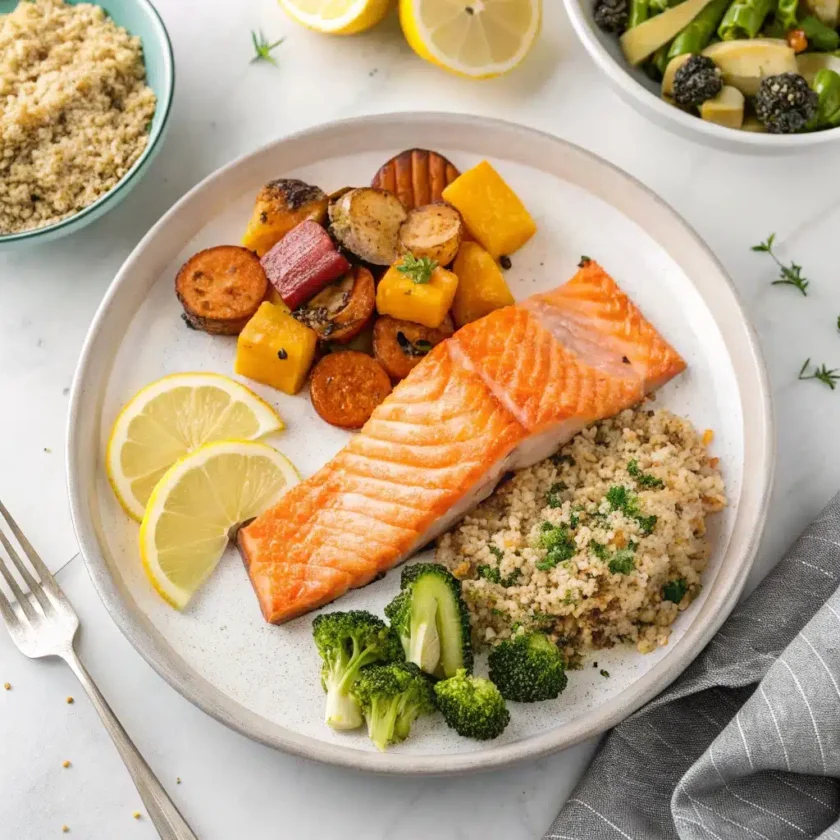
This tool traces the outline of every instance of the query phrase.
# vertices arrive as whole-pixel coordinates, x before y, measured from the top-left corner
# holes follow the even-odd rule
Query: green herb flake
[[[616,551],[610,559],[608,565],[609,573],[616,574],[628,574],[635,570],[635,561],[632,548],[624,548]]]
[[[497,584],[501,584],[501,576],[498,568],[483,564],[477,567],[477,572],[478,576],[492,583]]]
[[[538,546],[546,550],[546,556],[536,564],[537,570],[548,571],[561,563],[572,558],[576,552],[576,545],[567,527],[562,525],[556,526],[544,521],[541,526],[541,531],[538,541]]]
[[[548,507],[555,509],[562,506],[562,501],[559,494],[568,489],[567,485],[562,482],[555,482],[548,490],[546,499]]]
[[[416,258],[413,254],[407,253],[399,264],[397,264],[397,270],[408,277],[416,284],[426,284],[430,283],[433,271],[438,267],[438,262],[428,257]]]
[[[252,63],[257,61],[264,60],[276,66],[278,65],[275,59],[270,52],[284,42],[285,38],[281,38],[272,43],[268,42],[261,31],[257,32],[253,30],[251,32],[253,46],[255,51],[255,56],[251,59]]]
[[[653,530],[657,522],[657,517],[654,515],[646,516],[641,513],[637,496],[622,485],[613,485],[609,489],[605,497],[611,509],[620,511],[629,518],[634,519],[639,525],[644,535],[649,535]]]
[[[775,232],[768,237],[766,241],[752,247],[751,251],[769,254],[779,268],[780,274],[779,278],[771,283],[774,285],[790,285],[795,287],[801,292],[803,296],[807,296],[807,288],[809,284],[808,280],[802,276],[802,266],[793,262],[788,266],[784,265],[778,258],[774,252],[773,247],[775,239]]]
[[[572,456],[564,453],[556,453],[549,458],[550,462],[556,466],[568,465],[568,466],[572,467],[576,466],[576,461]]]
[[[664,600],[679,604],[685,595],[688,587],[687,583],[684,579],[680,578],[667,582],[662,589],[662,596]]]
[[[491,554],[493,554],[497,559],[502,560],[504,555],[502,549],[494,545],[490,545],[488,548]]]
[[[605,678],[610,678],[610,674],[607,670],[603,669],[602,668],[599,672],[601,676]]]
[[[664,488],[665,484],[663,480],[652,475],[642,472],[638,465],[638,461],[634,459],[628,462],[627,470],[631,477],[635,479],[638,485],[645,488],[658,489]]]

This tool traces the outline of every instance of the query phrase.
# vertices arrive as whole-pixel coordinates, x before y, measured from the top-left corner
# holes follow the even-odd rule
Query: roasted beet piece
[[[329,283],[350,270],[350,264],[338,251],[326,231],[316,222],[309,220],[300,223],[288,233],[263,256],[261,262],[268,279],[289,308],[294,310],[318,293]]]

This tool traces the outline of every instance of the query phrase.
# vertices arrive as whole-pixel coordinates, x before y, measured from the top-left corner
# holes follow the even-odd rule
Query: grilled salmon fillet
[[[313,476],[289,490],[277,505],[239,531],[238,545],[266,621],[282,623],[332,601],[351,589],[365,585],[441,534],[490,493],[506,470],[524,468],[546,457],[585,426],[629,407],[685,369],[685,363],[597,263],[589,261],[562,287],[493,313],[463,328],[434,348],[375,411],[365,426],[336,457]]]

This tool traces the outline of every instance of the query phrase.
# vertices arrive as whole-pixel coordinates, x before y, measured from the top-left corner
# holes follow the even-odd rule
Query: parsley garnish
[[[605,678],[609,678],[610,676],[609,672],[605,669],[601,669],[599,673],[600,673],[601,676]]]
[[[608,567],[611,574],[628,574],[635,570],[635,561],[632,547],[617,550],[609,561]]]
[[[412,253],[406,253],[402,260],[397,266],[397,270],[409,277],[416,284],[426,284],[430,282],[432,274],[438,266],[437,261],[427,257],[416,258]]]
[[[651,534],[658,518],[654,515],[646,516],[642,514],[638,504],[638,497],[621,484],[610,487],[605,497],[613,510],[619,510],[629,517],[637,521],[645,535]]]
[[[487,565],[479,565],[477,568],[477,572],[478,576],[492,583],[499,584],[501,583],[501,576],[498,568]]]
[[[547,493],[547,505],[551,508],[558,508],[562,506],[562,501],[559,496],[559,494],[567,489],[567,485],[562,482],[555,482],[549,489]]]
[[[261,32],[263,31],[255,32],[253,29],[251,32],[255,55],[252,59],[252,63],[258,61],[263,60],[271,63],[277,66],[275,58],[271,55],[271,51],[281,44],[286,38],[281,38],[270,44]]]
[[[833,390],[835,389],[836,383],[840,377],[840,370],[836,369],[828,369],[824,363],[821,367],[816,367],[812,373],[805,375],[805,371],[809,366],[811,361],[809,357],[803,364],[799,374],[798,379],[802,380],[815,379],[825,384]]]
[[[576,507],[571,510],[570,516],[570,528],[576,529],[580,522],[580,513],[584,511],[582,507]]]
[[[683,578],[670,581],[663,586],[662,591],[662,596],[664,600],[679,604],[682,600],[688,588],[687,583]]]
[[[499,560],[503,559],[503,551],[495,545],[489,545],[488,550]]]
[[[642,472],[638,465],[638,461],[634,459],[629,461],[627,468],[628,473],[635,479],[639,486],[647,488],[661,489],[665,486],[664,481],[654,476]]]
[[[556,526],[544,521],[541,526],[541,531],[538,541],[538,546],[547,550],[546,557],[536,563],[537,570],[545,571],[550,570],[559,564],[572,558],[576,552],[575,542],[566,526]]]
[[[773,246],[775,238],[775,233],[773,233],[763,242],[758,245],[752,246],[752,251],[759,252],[768,253],[778,266],[780,271],[780,276],[778,280],[773,281],[772,285],[791,285],[795,287],[805,296],[807,296],[807,288],[810,282],[801,275],[802,267],[793,262],[788,267],[781,262],[773,251]]]

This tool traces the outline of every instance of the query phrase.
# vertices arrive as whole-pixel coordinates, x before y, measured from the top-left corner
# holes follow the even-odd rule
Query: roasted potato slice
[[[453,324],[448,315],[438,328],[430,328],[413,322],[401,320],[388,316],[376,319],[373,334],[373,347],[374,355],[392,379],[396,381],[405,378],[408,374],[432,348],[453,334]]]
[[[180,268],[175,281],[176,294],[184,309],[184,319],[190,327],[214,334],[237,335],[254,314],[265,297],[268,287],[268,281],[259,259],[252,251],[242,247],[225,245],[209,248],[195,254]]]
[[[407,210],[434,202],[440,201],[443,189],[461,174],[446,158],[435,152],[423,149],[409,149],[392,158],[383,165],[374,177],[371,186],[376,188],[388,190],[398,197]]]
[[[326,217],[328,202],[328,197],[319,187],[311,185],[297,179],[277,179],[266,184],[257,195],[252,216],[242,240],[242,246],[254,251],[261,257],[284,236],[301,222],[307,220],[323,223]]]
[[[387,397],[391,390],[391,381],[383,368],[374,358],[356,351],[345,350],[325,356],[317,363],[312,372],[310,384],[311,403],[320,417],[332,425],[347,429],[360,429],[370,417],[374,409]]]
[[[407,215],[404,207],[395,195],[383,190],[366,187],[351,189],[329,204],[330,232],[342,247],[362,261],[379,266],[391,265],[398,254],[399,230]]]
[[[416,258],[427,257],[434,260],[441,266],[447,266],[455,259],[462,240],[463,225],[460,213],[453,207],[442,202],[422,206],[411,210],[400,228],[399,237],[401,253],[412,253]]]
[[[375,303],[375,287],[373,277],[369,269],[358,266],[338,280],[329,285],[293,313],[294,317],[314,330],[322,340],[340,343],[348,342],[361,332],[369,322],[374,311]]]

